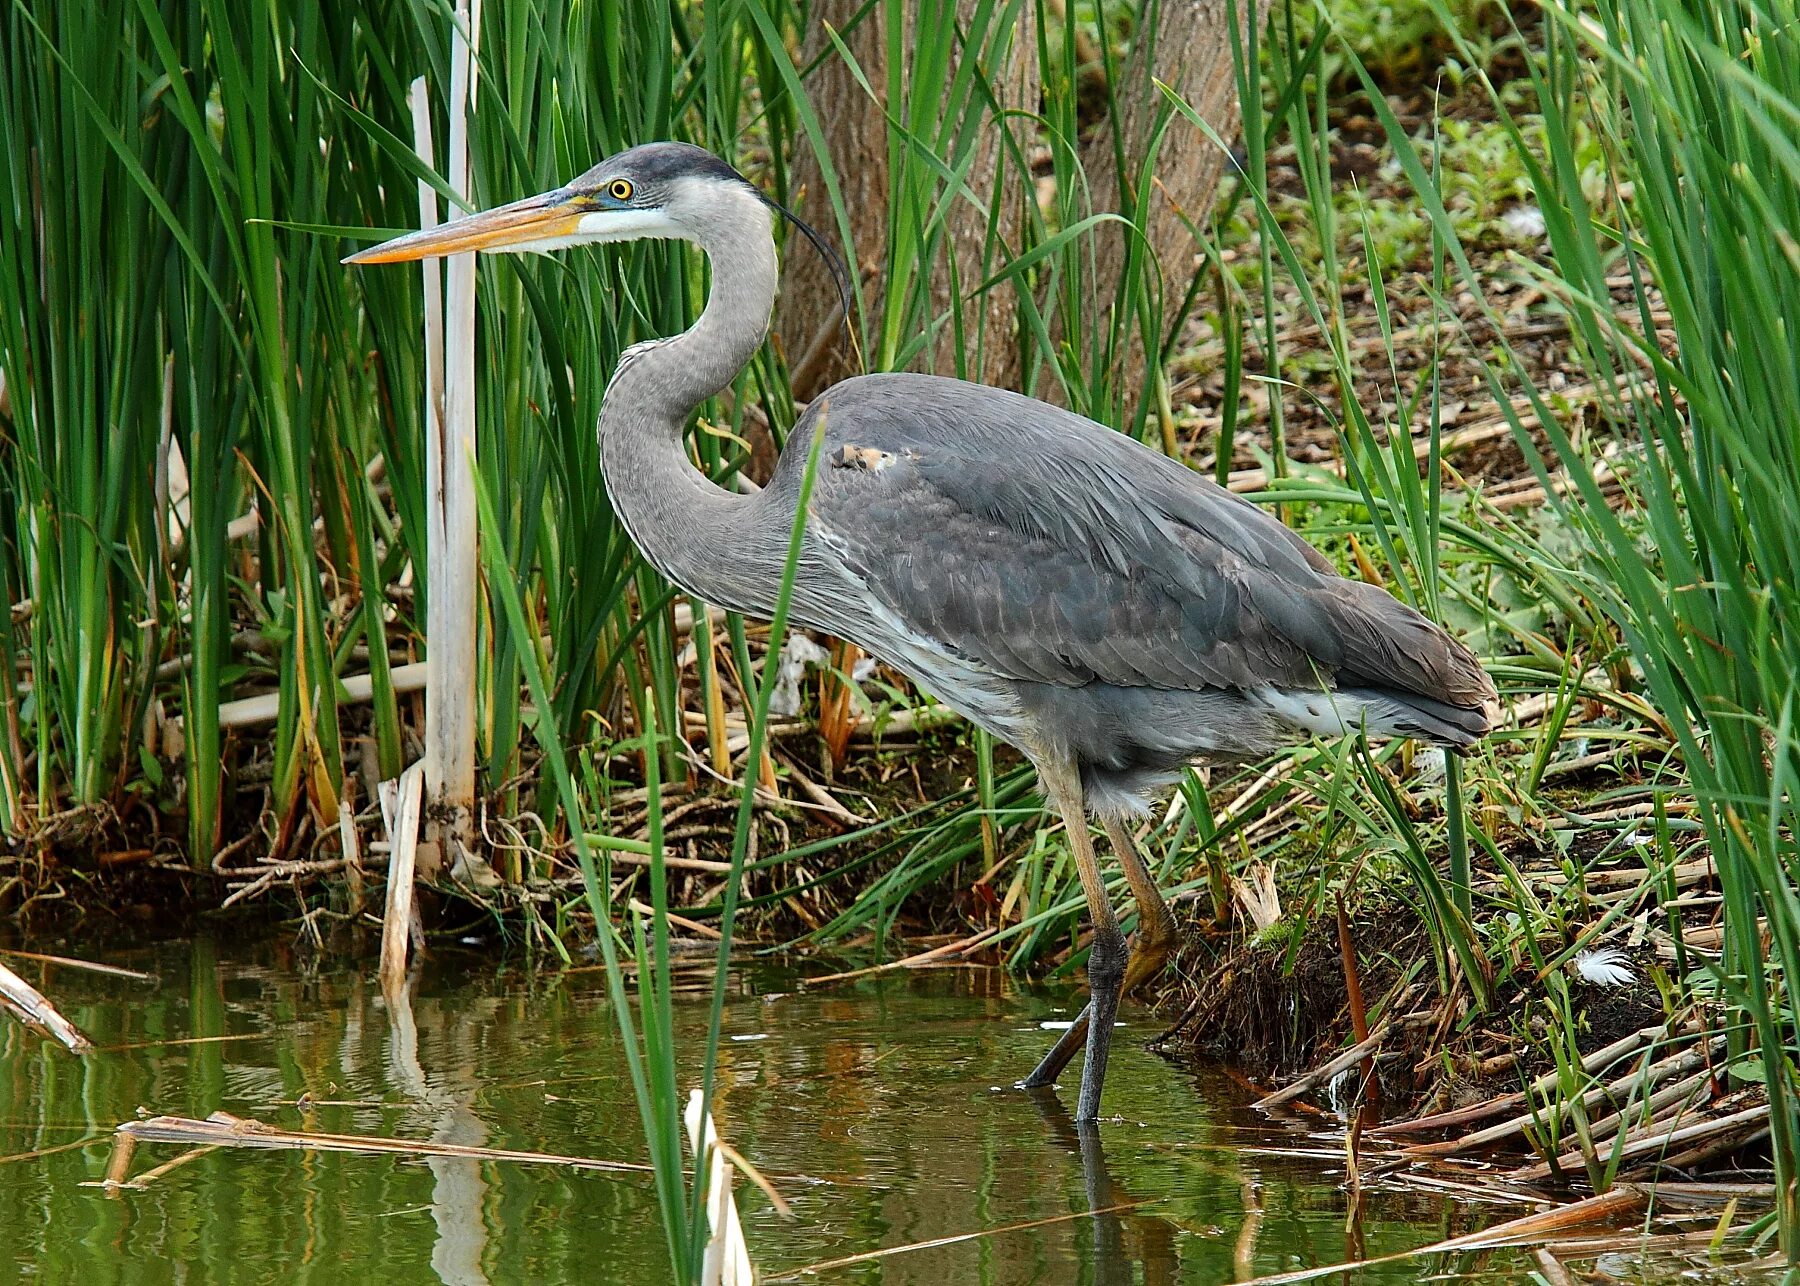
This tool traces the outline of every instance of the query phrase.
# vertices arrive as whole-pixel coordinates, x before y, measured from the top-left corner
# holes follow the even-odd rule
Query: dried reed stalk
[[[0,963],[0,1008],[12,1013],[28,1025],[46,1031],[73,1053],[90,1052],[94,1048],[90,1039],[64,1017],[47,998],[4,965]]]
[[[754,1274],[732,1190],[731,1166],[726,1159],[711,1114],[702,1112],[705,1095],[698,1088],[692,1092],[684,1116],[689,1142],[704,1176],[704,1210],[711,1233],[702,1254],[701,1286],[753,1286]]]
[[[397,780],[381,783],[381,803],[389,834],[389,864],[379,974],[383,992],[390,992],[405,985],[408,947],[413,934],[415,865],[424,780],[422,764],[413,764]]]
[[[558,1165],[578,1169],[630,1173],[652,1173],[651,1165],[528,1151],[384,1137],[286,1131],[256,1120],[219,1112],[201,1120],[164,1115],[118,1125],[116,1133],[137,1143],[148,1142],[271,1150],[303,1150],[426,1158],[439,1157]]]

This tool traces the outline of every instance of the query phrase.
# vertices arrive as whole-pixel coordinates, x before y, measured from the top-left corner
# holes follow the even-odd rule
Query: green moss
[[[1430,0],[1338,0],[1330,6],[1331,20],[1343,42],[1381,84],[1415,84],[1429,79],[1428,69],[1442,63],[1452,51],[1452,41]],[[1494,0],[1446,0],[1445,7],[1459,30],[1465,34],[1510,31],[1505,6]],[[1326,59],[1327,72],[1335,83],[1347,73],[1347,61],[1340,54]]]

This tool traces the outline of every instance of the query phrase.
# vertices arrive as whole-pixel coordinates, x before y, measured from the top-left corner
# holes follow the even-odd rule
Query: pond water
[[[654,1196],[647,1178],[510,1162],[225,1149],[199,1156],[131,1192],[101,1190],[114,1125],[146,1113],[202,1118],[220,1109],[284,1128],[406,1137],[638,1162],[644,1153],[602,971],[532,971],[471,955],[434,955],[400,1013],[384,1003],[368,962],[205,938],[108,954],[107,961],[156,974],[151,983],[54,968],[43,976],[53,999],[102,1049],[82,1060],[0,1018],[0,1279],[93,1283],[228,1282],[661,1283],[668,1275]],[[1002,1087],[1028,1069],[1081,999],[1074,988],[1022,984],[997,970],[965,968],[886,974],[801,993],[794,966],[750,958],[735,974],[715,1113],[723,1137],[775,1179],[797,1217],[783,1222],[755,1189],[738,1186],[749,1247],[765,1282],[829,1260],[966,1234],[984,1234],[818,1271],[797,1280],[866,1283],[1214,1283],[1419,1247],[1523,1212],[1377,1185],[1349,1219],[1339,1138],[1327,1122],[1272,1123],[1244,1107],[1249,1094],[1220,1071],[1195,1071],[1144,1051],[1155,1017],[1127,1004],[1107,1088],[1109,1119],[1085,1142],[1060,1108]],[[1331,1282],[1532,1281],[1520,1251],[1419,1258]],[[703,1042],[709,964],[679,1018]],[[134,1174],[177,1157],[179,1146],[143,1144]]]

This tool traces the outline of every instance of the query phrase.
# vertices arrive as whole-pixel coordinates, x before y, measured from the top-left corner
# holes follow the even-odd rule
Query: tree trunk
[[[826,54],[806,84],[851,223],[853,245],[845,248],[850,270],[862,278],[867,317],[878,328],[888,282],[890,214],[887,23],[904,23],[902,83],[912,87],[914,36],[920,23],[954,22],[965,37],[980,6],[973,0],[885,0],[851,25],[864,0],[816,0],[802,52],[802,65]],[[775,329],[794,377],[794,396],[803,401],[862,368],[862,359],[850,348],[838,315],[837,289],[821,256],[803,251],[786,254]],[[996,257],[995,267],[1017,250],[1026,201],[1033,198],[1029,176],[1008,173],[998,229],[992,228],[988,210],[953,196],[935,262],[929,266],[931,311],[941,317],[951,308],[953,283],[964,299],[984,279],[983,252],[992,231],[1007,249]],[[1016,31],[987,31],[973,49],[959,48],[958,57],[980,57],[1001,110],[1036,111],[1038,94],[1034,4],[1027,1]],[[971,378],[1007,386],[1018,379],[1016,301],[1004,286],[965,306],[964,372]],[[796,213],[835,241],[836,220],[815,149],[802,142],[793,161],[791,189],[797,194]],[[1015,168],[1002,145],[1002,123],[986,112],[966,185],[986,202],[1003,170]],[[949,375],[959,368],[956,333],[946,324],[908,366]],[[874,100],[832,46],[825,24],[839,33],[876,95]],[[975,327],[985,331],[980,360],[972,350]]]
[[[1171,111],[1154,82],[1166,83],[1226,141],[1237,136],[1240,120],[1228,0],[1144,0],[1137,31],[1120,68],[1115,93],[1119,118],[1096,131],[1083,148],[1082,161],[1096,208],[1134,216],[1162,273],[1159,335],[1167,335],[1198,266],[1198,247],[1181,216],[1205,227],[1228,159],[1211,138],[1179,116],[1168,123],[1153,161],[1155,179],[1147,210],[1133,211],[1149,146],[1159,123]],[[1129,248],[1118,224],[1098,228],[1092,298],[1104,305],[1116,299]],[[1147,354],[1134,326],[1131,343],[1124,345],[1112,375],[1130,403],[1145,374]],[[1262,24],[1268,0],[1237,0],[1239,22]],[[1117,160],[1122,155],[1127,167],[1122,185]]]
[[[805,81],[806,91],[819,120],[851,226],[853,244],[840,247],[849,271],[878,286],[872,276],[884,257],[887,228],[887,125],[882,112],[859,84],[840,55],[828,55]],[[775,330],[790,369],[795,400],[807,401],[832,383],[857,372],[839,313],[839,294],[826,262],[809,247],[797,246],[784,256]],[[799,63],[804,67],[832,47],[825,26],[837,31],[860,65],[871,72],[871,85],[881,91],[884,38],[880,13],[873,11],[853,27],[847,26],[860,6],[859,0],[814,0],[812,26],[804,40]],[[797,214],[836,244],[839,233],[819,156],[802,133],[797,135],[789,185]]]

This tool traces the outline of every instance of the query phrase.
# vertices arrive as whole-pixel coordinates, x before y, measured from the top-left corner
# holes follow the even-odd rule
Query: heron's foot
[[[1161,973],[1180,943],[1180,931],[1173,915],[1163,906],[1161,914],[1142,922],[1132,939],[1131,953],[1125,972],[1121,994],[1129,994]]]
[[[1164,909],[1161,915],[1148,918],[1133,936],[1130,955],[1120,987],[1120,995],[1130,993],[1159,974],[1180,942],[1180,932],[1174,917]],[[1037,1089],[1052,1087],[1074,1055],[1083,1049],[1090,1035],[1091,1001],[1062,1034],[1056,1043],[1029,1075],[1015,1083],[1015,1089]],[[1090,987],[1093,982],[1090,960]]]

